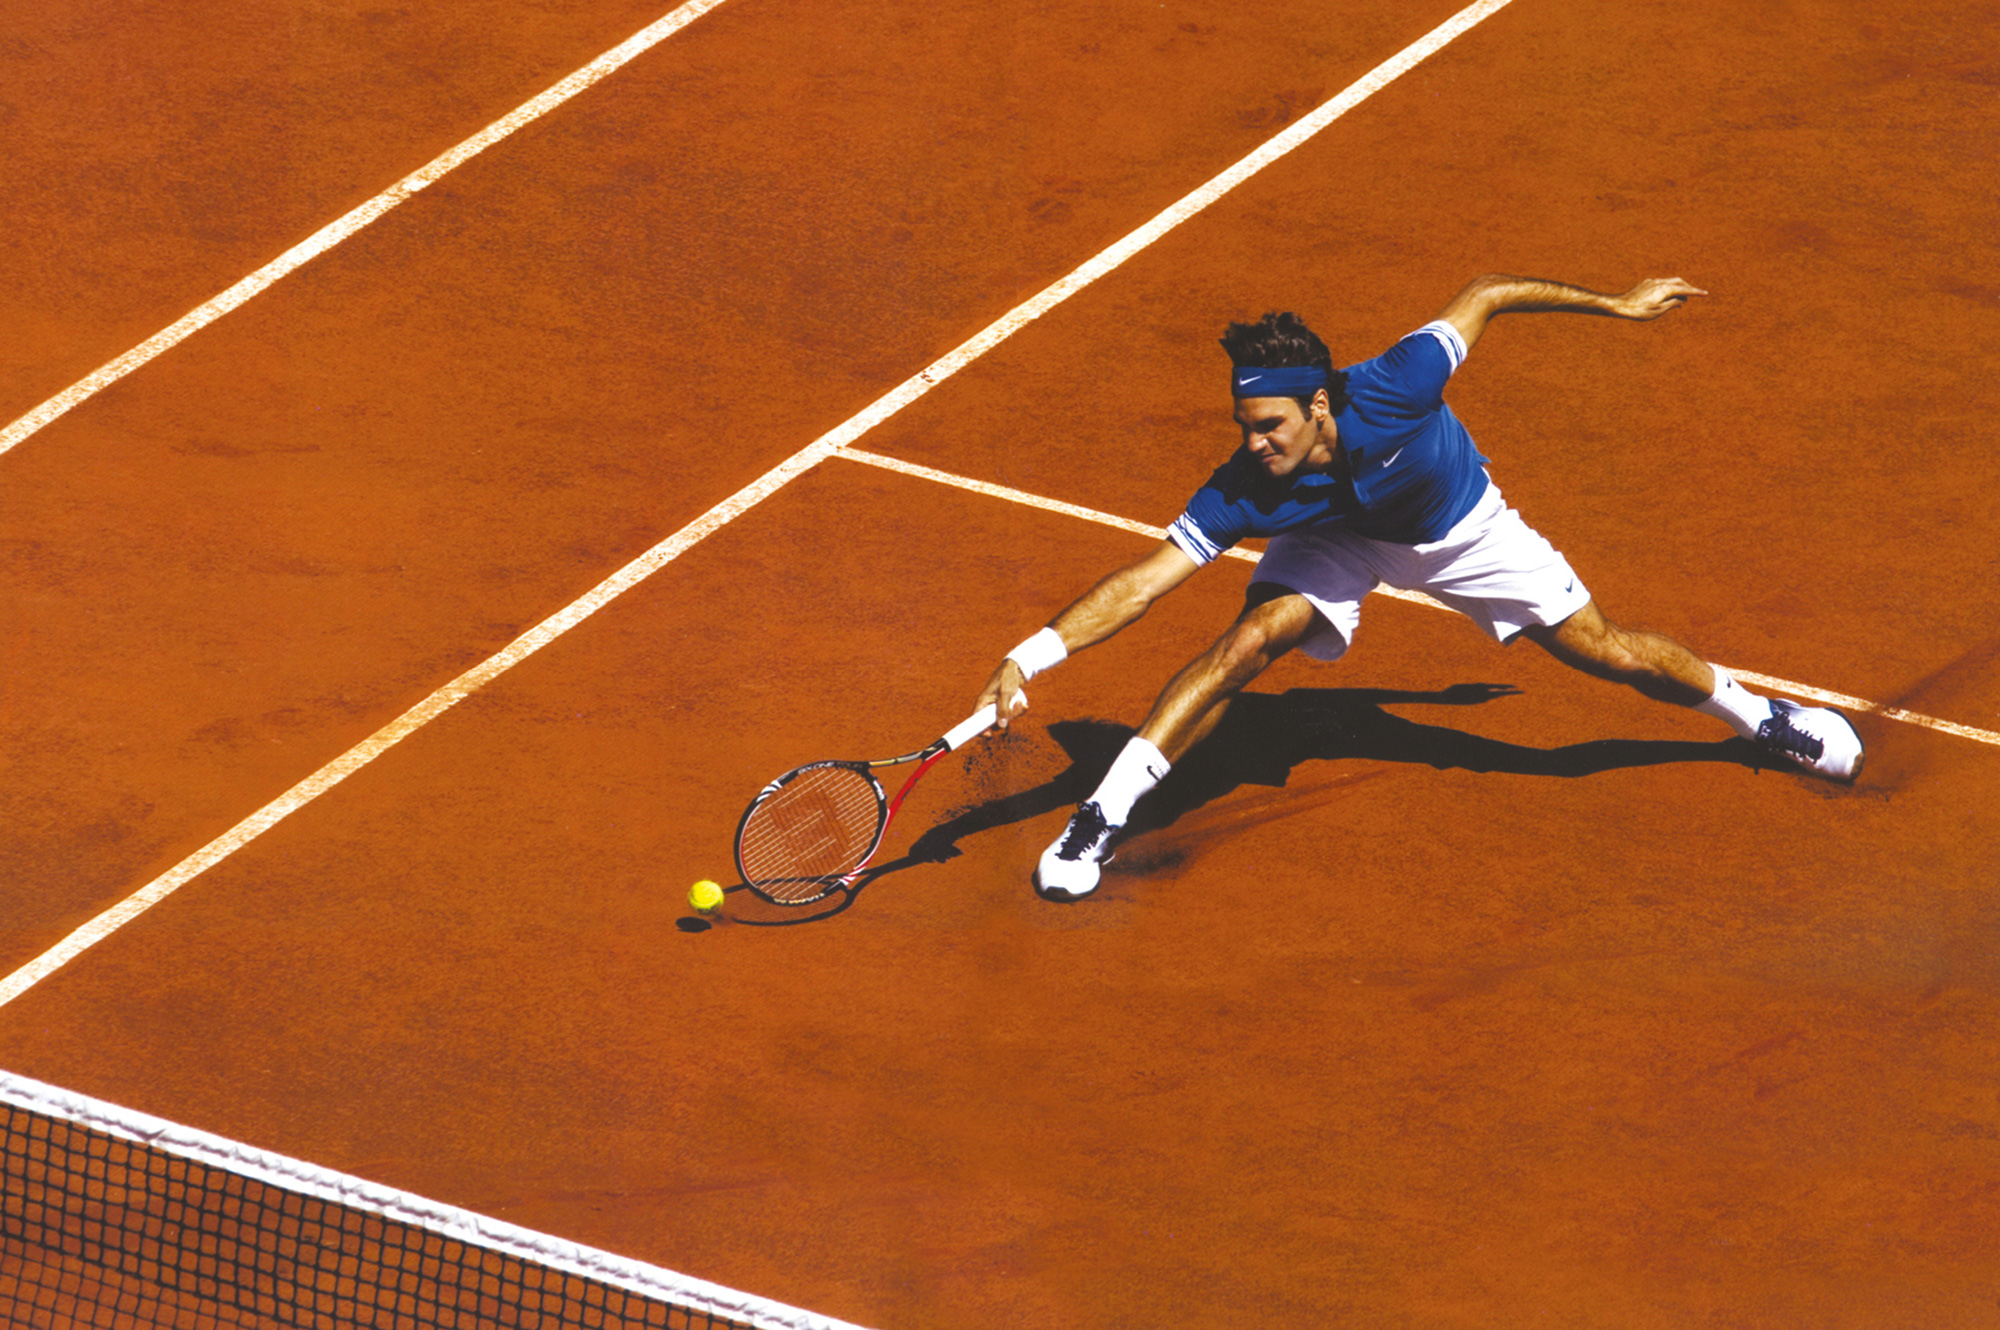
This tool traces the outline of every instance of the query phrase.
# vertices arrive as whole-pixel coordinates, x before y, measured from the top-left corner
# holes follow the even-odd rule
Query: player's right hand
[[[1008,729],[1010,721],[1025,711],[1029,704],[1023,688],[1025,680],[1017,663],[1008,657],[996,669],[978,699],[977,709],[993,704],[996,711],[996,722],[986,733],[990,734],[1003,733]]]

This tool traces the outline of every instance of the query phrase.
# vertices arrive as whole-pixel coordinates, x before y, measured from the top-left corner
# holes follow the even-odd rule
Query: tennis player
[[[1466,429],[1441,398],[1447,383],[1498,313],[1572,311],[1643,321],[1658,319],[1705,292],[1678,278],[1651,278],[1616,296],[1551,282],[1488,274],[1472,281],[1431,321],[1373,359],[1336,371],[1324,343],[1291,313],[1231,325],[1221,341],[1233,364],[1232,393],[1243,445],[1194,495],[1163,543],[1141,560],[1107,576],[1004,658],[984,688],[980,704],[997,704],[1000,730],[1028,706],[1022,685],[1066,656],[1115,635],[1199,568],[1245,537],[1270,537],[1236,622],[1167,684],[1143,725],[1038,863],[1035,884],[1044,897],[1071,901],[1095,891],[1109,845],[1138,801],[1218,722],[1233,696],[1294,647],[1331,662],[1349,649],[1365,595],[1379,585],[1420,591],[1469,616],[1503,645],[1523,635],[1576,669],[1715,716],[1774,755],[1820,776],[1851,782],[1861,769],[1864,747],[1852,724],[1836,711],[1758,696],[1671,638],[1619,626],[1606,618],[1562,555],[1507,505]]]

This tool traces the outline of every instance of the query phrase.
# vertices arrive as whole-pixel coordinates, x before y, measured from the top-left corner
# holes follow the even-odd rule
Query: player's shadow
[[[1238,695],[1217,727],[1136,809],[1125,835],[1160,829],[1243,785],[1284,786],[1301,763],[1349,760],[1420,764],[1437,768],[1574,779],[1613,770],[1679,763],[1719,763],[1760,768],[1769,764],[1759,748],[1741,738],[1710,742],[1603,739],[1545,749],[1510,743],[1401,717],[1383,709],[1391,703],[1471,707],[1520,692],[1510,684],[1467,683],[1432,692],[1344,688],[1309,688]],[[1049,733],[1070,759],[1067,769],[1036,787],[964,810],[922,833],[901,858],[871,867],[856,884],[801,912],[779,911],[775,917],[741,920],[766,927],[814,922],[844,912],[870,883],[908,868],[954,859],[962,838],[1073,806],[1089,795],[1133,732],[1128,726],[1100,720],[1075,720],[1050,724]]]
[[[1274,694],[1240,694],[1217,727],[1135,810],[1126,835],[1158,829],[1244,785],[1284,787],[1295,767],[1307,762],[1358,760],[1559,778],[1577,778],[1613,770],[1679,763],[1714,763],[1758,767],[1765,764],[1759,749],[1741,738],[1713,742],[1601,739],[1543,750],[1407,719],[1383,709],[1390,704],[1474,706],[1520,692],[1510,684],[1459,684],[1436,692],[1373,689],[1305,688]],[[968,809],[924,832],[901,859],[884,865],[869,878],[957,856],[960,839],[1074,805],[1088,796],[1133,731],[1125,726],[1098,720],[1054,722],[1048,731],[1072,761],[1066,770],[1039,786]]]

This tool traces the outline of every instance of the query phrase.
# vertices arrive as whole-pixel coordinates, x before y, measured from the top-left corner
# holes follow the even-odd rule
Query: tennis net
[[[518,1227],[0,1071],[0,1324],[23,1327],[306,1327],[310,1330],[567,1330],[856,1330],[838,1321]]]

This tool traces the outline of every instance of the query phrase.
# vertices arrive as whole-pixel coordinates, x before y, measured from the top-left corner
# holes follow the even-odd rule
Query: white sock
[[[1151,742],[1135,735],[1120,752],[1090,801],[1098,804],[1108,823],[1114,827],[1122,826],[1129,817],[1133,804],[1169,773],[1171,765]]]
[[[1711,665],[1717,681],[1714,694],[1706,701],[1697,705],[1695,709],[1724,720],[1742,737],[1755,738],[1760,724],[1772,717],[1772,708],[1769,700],[1746,690],[1720,667]]]

